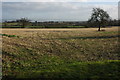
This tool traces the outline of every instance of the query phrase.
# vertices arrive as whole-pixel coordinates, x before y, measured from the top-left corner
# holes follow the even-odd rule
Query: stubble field
[[[76,78],[81,80],[90,79],[97,79],[108,78],[109,80],[118,79],[119,79],[119,67],[118,65],[120,64],[119,57],[119,46],[118,39],[120,36],[118,33],[118,27],[112,27],[110,28],[105,28],[101,29],[104,30],[99,32],[98,33],[97,28],[85,28],[79,29],[81,28],[69,29],[2,29],[2,40],[2,50],[3,70],[3,77],[4,79],[9,78],[57,78],[65,78],[63,79],[72,78]]]

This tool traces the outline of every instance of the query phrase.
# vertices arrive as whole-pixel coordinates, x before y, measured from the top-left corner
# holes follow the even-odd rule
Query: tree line
[[[69,22],[61,21],[63,22],[58,21],[54,21],[42,22],[35,21],[33,22],[27,18],[23,18],[13,21],[4,21],[2,24],[3,27],[6,27],[17,26],[15,27],[19,26],[21,28],[25,28],[31,26],[34,28],[36,27],[39,28],[39,26],[46,28],[65,28],[63,27],[67,28],[69,26],[74,27],[72,28],[77,27],[83,26],[86,27],[98,27],[98,30],[99,32],[101,27],[112,26],[120,26],[120,20],[115,20],[117,19],[112,20],[108,13],[102,9],[98,8],[93,8],[91,16],[89,20],[87,21],[78,21],[74,22],[74,21]]]

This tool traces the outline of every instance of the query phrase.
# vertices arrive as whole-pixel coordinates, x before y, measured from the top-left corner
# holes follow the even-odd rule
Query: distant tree
[[[118,26],[120,26],[120,18],[118,21]]]
[[[16,21],[19,22],[23,28],[29,24],[30,22],[30,20],[26,18],[22,18]]]
[[[108,13],[102,9],[98,8],[93,8],[93,11],[91,17],[88,21],[90,23],[99,27],[98,31],[100,31],[100,27],[103,26],[105,26],[110,19],[110,17]]]
[[[38,22],[36,20],[35,22],[35,26],[38,26]]]
[[[4,21],[2,24],[2,26],[6,27],[7,25],[7,21]]]

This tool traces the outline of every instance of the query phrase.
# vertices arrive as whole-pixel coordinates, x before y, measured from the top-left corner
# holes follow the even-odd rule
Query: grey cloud
[[[114,11],[117,11],[117,7],[116,5],[106,4],[108,5],[104,4],[98,4],[84,3],[68,2],[5,2],[2,7],[3,9],[3,19],[17,19],[23,17],[27,17],[34,20],[65,20],[69,21],[70,20],[74,20],[72,21],[78,20],[80,21],[87,20],[90,16],[92,8],[96,7],[100,7],[108,11],[112,18],[116,18],[117,17],[116,14],[118,13]],[[114,12],[111,11],[113,8]]]

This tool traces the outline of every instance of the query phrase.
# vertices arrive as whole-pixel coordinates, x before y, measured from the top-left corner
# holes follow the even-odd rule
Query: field
[[[118,27],[113,27],[109,28],[102,28],[102,31],[98,32],[96,28],[82,28],[56,29],[7,29],[3,28],[2,31],[1,35],[3,39],[1,40],[3,41],[2,46],[3,67],[3,79],[14,78],[14,79],[21,78],[35,78],[33,79],[40,78],[38,79],[45,78],[63,78],[67,80],[69,78],[73,78],[81,80],[103,80],[101,79],[118,80],[119,78],[119,73],[120,75],[119,67],[120,63],[119,59],[119,46],[118,39],[120,36],[118,33]]]

